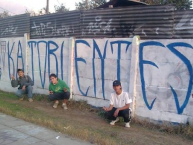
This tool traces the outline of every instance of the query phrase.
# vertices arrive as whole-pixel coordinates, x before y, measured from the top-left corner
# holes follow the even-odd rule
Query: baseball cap
[[[121,82],[119,80],[115,80],[113,83],[113,86],[119,86],[120,85],[121,87]]]

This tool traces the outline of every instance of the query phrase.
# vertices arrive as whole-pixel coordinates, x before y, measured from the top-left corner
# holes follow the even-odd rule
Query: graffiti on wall
[[[54,72],[56,75],[63,80],[63,75],[65,72],[63,71],[66,71],[67,73],[68,68],[64,68],[64,60],[65,62],[63,53],[64,55],[65,44],[66,44],[64,40],[60,41],[60,43],[58,43],[55,41],[50,40],[46,41],[47,40],[39,40],[35,41],[31,40],[32,41],[28,41],[28,45],[31,51],[31,69],[32,79],[34,82],[35,77],[38,77],[38,76],[34,76],[35,68],[39,73],[39,79],[41,80],[41,85],[43,89],[45,87],[46,79],[46,74],[47,72],[49,76],[54,71],[51,71],[51,69],[55,71]],[[34,63],[36,62],[37,64]],[[60,71],[60,76],[59,74]],[[58,55],[59,53],[59,57]]]
[[[1,36],[8,35],[16,35],[17,33],[17,29],[18,27],[11,24],[8,25],[8,26],[0,31],[1,33],[0,34]]]
[[[105,34],[108,32],[112,32],[112,31],[116,29],[114,28],[112,28],[111,24],[113,19],[109,19],[108,21],[102,20],[102,16],[97,16],[96,15],[95,20],[94,22],[90,22],[88,25],[88,27],[87,25],[84,31],[83,29],[82,35],[89,33],[87,34],[92,34],[96,35],[96,34],[101,32]]]
[[[177,47],[181,47],[183,49],[193,49],[193,48],[190,44],[183,42],[177,42],[171,43],[165,46],[165,45],[160,42],[156,41],[147,41],[140,44],[139,53],[139,65],[141,80],[141,85],[143,98],[146,105],[149,110],[150,110],[153,108],[154,104],[156,101],[156,96],[151,103],[148,103],[148,98],[146,94],[146,86],[144,72],[144,68],[146,65],[150,65],[159,69],[159,66],[155,63],[152,61],[146,60],[142,57],[144,57],[144,49],[148,47],[154,46],[158,46],[163,49],[167,49],[179,59],[186,67],[188,72],[187,73],[189,76],[187,91],[185,96],[183,97],[185,98],[182,104],[183,105],[180,105],[177,93],[172,85],[169,86],[173,95],[174,98],[177,111],[178,114],[182,114],[184,110],[187,105],[190,98],[192,87],[192,83],[193,79],[192,74],[192,66],[190,60],[178,50],[177,51]],[[178,79],[181,79],[179,76]]]
[[[69,34],[73,34],[74,33],[74,29],[73,24],[68,25],[64,24],[61,24],[61,26],[58,26],[56,23],[55,21],[55,23],[51,22],[36,24],[36,22],[34,21],[32,26],[31,27],[31,32],[32,30],[31,36],[66,36],[64,37],[71,35]]]
[[[121,80],[121,70],[123,71],[121,67],[121,63],[122,55],[125,55],[130,56],[128,51],[131,44],[131,42],[127,40],[105,40],[104,45],[104,46],[99,45],[94,38],[89,40],[76,40],[75,45],[75,68],[77,85],[79,90],[83,96],[88,96],[88,93],[90,86],[87,86],[86,90],[84,92],[81,87],[82,82],[80,82],[80,79],[79,72],[82,68],[78,66],[83,63],[83,64],[87,65],[87,61],[92,60],[91,65],[92,72],[92,76],[93,84],[92,82],[94,97],[96,97],[97,87],[95,86],[98,86],[97,83],[96,73],[101,75],[100,76],[101,82],[102,93],[103,99],[106,99],[105,92],[105,81],[107,81],[107,78],[105,78],[105,71],[109,69],[109,66],[108,67],[107,65],[105,69],[105,63],[107,60],[112,59],[116,60],[114,65],[114,60],[113,63],[112,63],[108,65],[113,65],[116,66],[116,71],[111,70],[111,74],[107,74],[109,76],[114,73],[116,74],[116,78],[111,78],[111,80],[116,79]],[[92,54],[89,55],[90,58],[88,59],[83,58],[79,53],[79,49],[84,49],[84,51],[89,51],[83,48],[87,47]],[[110,58],[111,57],[108,56],[112,54],[114,54],[114,56]],[[96,60],[98,62],[99,59],[100,61],[101,62],[96,64]],[[130,65],[128,61],[128,66]],[[99,71],[98,67],[99,68],[101,69]],[[83,77],[85,76],[81,76],[81,78]]]
[[[3,71],[7,71],[4,69],[7,69],[9,78],[11,79],[11,75],[15,76],[17,75],[16,71],[19,67],[20,68],[24,70],[24,57],[22,52],[23,50],[22,46],[22,42],[19,40],[11,41],[7,40],[9,41],[0,41],[0,75],[2,78]]]
[[[128,37],[130,38],[136,36],[134,35],[139,35],[142,37],[149,37],[153,34],[155,36],[164,35],[168,36],[167,37],[172,35],[172,26],[172,24],[170,28],[171,30],[165,31],[165,29],[161,28],[159,27],[161,26],[155,26],[149,27],[150,24],[148,23],[142,23],[137,20],[132,20],[128,22],[128,21],[116,18],[112,17],[106,18],[105,16],[99,15],[97,16],[95,16],[93,21],[88,20],[86,19],[87,17],[83,21],[85,25],[82,30],[82,36],[91,36],[92,38],[92,35],[97,36],[97,35],[115,37]]]
[[[24,67],[24,57],[22,51],[23,50],[22,45],[20,40],[17,42],[12,42],[12,43],[8,41],[7,43],[8,57],[8,64],[9,76],[11,80],[11,75],[17,76],[15,75],[17,74],[15,70],[17,70],[19,68],[23,69],[25,72]],[[21,63],[21,66],[18,65]],[[14,59],[15,57],[16,55],[16,59]]]
[[[174,27],[175,33],[176,33],[175,38],[182,38],[186,36],[186,38],[188,34],[190,37],[193,33],[192,28],[193,30],[193,17],[191,13],[187,14],[189,13],[182,15],[182,18],[177,22],[176,23]],[[186,13],[185,11],[184,13]]]
[[[6,41],[0,41],[0,49],[1,59],[0,59],[2,64],[3,70],[5,67],[5,62],[6,48]],[[1,65],[0,64],[0,66],[1,66]]]
[[[6,41],[0,41],[0,81],[1,79],[2,74],[4,68],[5,70],[5,62],[6,48]]]
[[[0,81],[1,79],[2,72],[1,67],[1,53],[0,55]]]

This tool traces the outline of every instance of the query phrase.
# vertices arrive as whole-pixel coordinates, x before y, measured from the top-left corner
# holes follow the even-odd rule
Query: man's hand
[[[67,92],[68,91],[65,87],[64,90],[64,92]]]
[[[53,94],[53,91],[49,91],[49,94]]]
[[[114,117],[117,117],[119,112],[119,109],[116,109],[115,113],[114,111]]]
[[[24,85],[22,88],[23,92],[26,88]]]
[[[11,76],[11,79],[14,80],[15,80],[15,78],[12,74]]]
[[[107,107],[103,107],[104,112],[105,111],[108,111],[108,108]]]

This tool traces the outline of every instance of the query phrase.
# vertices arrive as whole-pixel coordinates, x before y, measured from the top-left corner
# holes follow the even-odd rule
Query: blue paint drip
[[[118,44],[118,51],[117,66],[117,80],[120,80],[120,74],[121,74],[120,70],[120,66],[121,52],[121,44],[127,44],[125,51],[127,52],[129,47],[131,43],[132,42],[127,41],[119,40],[117,41],[115,41],[111,42],[111,51],[113,54],[113,46],[114,44]]]
[[[192,72],[192,66],[190,61],[181,53],[177,50],[176,51],[175,47],[184,47],[193,49],[193,47],[189,44],[181,42],[175,42],[177,43],[172,43],[168,45],[167,46],[171,52],[175,54],[176,56],[182,60],[187,67],[190,75],[189,83],[187,92],[185,101],[183,102],[182,106],[180,106],[177,94],[176,93],[172,86],[170,86],[173,94],[174,96],[175,101],[177,110],[178,112],[178,114],[182,114],[184,109],[187,105],[191,94],[192,86],[192,79],[193,81]]]
[[[1,58],[2,60],[1,56],[2,57],[0,53],[0,81],[1,79],[2,72],[1,67]]]
[[[50,76],[50,55],[53,55],[55,57],[56,63],[56,76],[58,76],[58,62],[56,54],[53,52],[58,51],[56,50],[60,47],[57,45],[58,44],[53,41],[48,41],[48,72]],[[51,44],[55,46],[55,49],[50,49],[50,46]],[[62,56],[63,58],[63,54],[61,54]]]
[[[61,56],[61,78],[63,81],[63,54],[64,46],[64,42],[63,40],[61,47],[61,53],[60,58]],[[66,68],[66,70],[67,70],[67,69]]]
[[[0,41],[1,49],[1,58],[3,66],[3,70],[5,67],[5,58],[6,46],[6,41]],[[4,47],[5,49],[3,49]]]
[[[86,60],[82,58],[78,58],[77,55],[77,44],[80,43],[84,44],[89,47],[90,47],[89,43],[84,40],[76,40],[75,43],[75,69],[76,73],[77,83],[79,90],[83,96],[87,96],[89,88],[90,88],[90,86],[88,87],[85,93],[81,90],[80,85],[79,76],[78,67],[78,63],[79,61],[85,63],[86,65]]]
[[[35,41],[29,41],[28,44],[29,48],[31,48],[31,60],[32,66],[31,64],[32,68],[32,73],[31,71],[32,75],[32,80],[34,83],[34,66],[33,62],[34,64],[33,57],[33,44],[34,44],[36,48],[37,42]],[[31,44],[31,45],[30,46],[30,44]]]
[[[165,47],[162,43],[154,41],[147,41],[149,42],[144,42],[140,44],[139,51],[139,66],[140,70],[141,82],[142,92],[144,101],[148,109],[150,110],[152,109],[154,104],[156,100],[156,98],[154,99],[150,105],[149,104],[147,100],[145,85],[144,74],[144,70],[143,66],[144,64],[148,64],[158,68],[158,66],[153,62],[145,60],[143,60],[143,48],[146,46],[154,45],[155,46]]]
[[[101,71],[102,85],[103,99],[105,99],[105,90],[104,86],[105,86],[104,69],[105,69],[104,65],[104,61],[106,57],[106,52],[108,41],[108,40],[106,41],[104,49],[103,55],[102,55],[100,50],[95,40],[93,38],[93,62],[92,60],[93,68],[93,72],[94,88],[94,93],[96,98],[96,83],[95,68],[95,62],[94,62],[96,57],[95,52],[96,50],[101,60]]]
[[[149,64],[158,68],[159,68],[154,62],[150,61],[148,61],[144,60],[143,63],[144,64]]]
[[[9,72],[9,76],[11,81],[11,75],[15,76],[16,78],[15,70],[14,61],[12,57],[11,56],[15,43],[15,41],[12,46],[11,51],[9,49],[9,41],[7,45],[8,49],[8,60]],[[11,60],[13,64],[13,69],[12,67],[13,71],[13,74],[11,74],[10,65],[10,60]]]
[[[22,50],[21,42],[19,40],[18,44],[18,48],[17,57],[17,70],[18,68],[18,59],[21,59],[22,63],[22,68],[24,71],[25,72],[23,59]]]
[[[39,71],[41,82],[42,88],[44,88],[45,84],[45,77],[46,75],[45,76],[46,72],[47,56],[47,42],[45,41],[38,41],[37,44],[38,57],[39,61]],[[44,75],[42,80],[42,76],[41,63],[39,48],[40,43],[45,43],[46,45],[46,53],[45,58],[44,71]]]

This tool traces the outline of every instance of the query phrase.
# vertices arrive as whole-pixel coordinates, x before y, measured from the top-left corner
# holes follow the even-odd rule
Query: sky
[[[3,8],[10,12],[9,14],[13,15],[17,14],[21,14],[25,13],[26,8],[27,9],[30,11],[32,10],[36,12],[37,12],[44,7],[46,7],[46,1],[48,0],[0,0],[0,13],[4,11],[2,8]],[[78,2],[82,0],[49,0],[50,2],[49,6],[50,12],[54,12],[54,5],[60,5],[62,3],[68,8],[71,10],[75,10],[75,2]]]
[[[46,7],[46,2],[47,0],[0,0],[0,13],[4,11],[5,8],[5,10],[9,11],[9,14],[13,15],[17,14],[21,14],[25,13],[25,10],[28,9],[28,11],[35,11],[36,13],[41,9],[45,7]],[[75,10],[75,2],[78,2],[82,0],[49,0],[50,1],[50,5],[49,8],[51,13],[54,12],[54,6],[56,5],[60,5],[62,3],[68,8],[71,10]],[[4,9],[2,9],[3,7]]]

